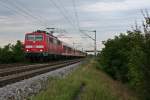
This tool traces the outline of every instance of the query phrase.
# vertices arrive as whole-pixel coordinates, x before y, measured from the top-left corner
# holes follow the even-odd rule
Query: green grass
[[[47,90],[41,92],[35,96],[30,98],[32,99],[30,100],[74,100],[77,95],[78,95],[78,90],[79,92],[82,83],[86,84],[82,92],[80,93],[79,94],[80,100],[137,100],[137,98],[135,96],[131,95],[131,91],[130,91],[120,83],[113,80],[105,74],[99,70],[94,67],[95,63],[94,61],[90,61],[90,63],[88,64],[81,65],[81,67],[75,71],[73,73],[62,79],[56,78],[50,78],[49,81],[49,85]]]

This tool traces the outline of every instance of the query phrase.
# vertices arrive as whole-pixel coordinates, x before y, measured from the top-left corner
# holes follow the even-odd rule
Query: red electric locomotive
[[[61,57],[62,59],[62,57],[67,58],[82,57],[86,56],[86,53],[83,52],[78,50],[74,50],[74,49],[66,45],[56,37],[52,35],[52,34],[45,31],[37,30],[39,31],[37,31],[30,33],[26,33],[25,37],[24,48],[25,46],[24,50],[27,58],[34,59],[57,59]]]

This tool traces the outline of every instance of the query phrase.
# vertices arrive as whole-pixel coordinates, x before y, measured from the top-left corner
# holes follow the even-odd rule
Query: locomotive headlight
[[[36,48],[44,48],[44,46],[42,45],[37,45]]]
[[[40,53],[41,52],[44,50],[40,49]]]
[[[30,50],[27,49],[26,51],[28,52]]]

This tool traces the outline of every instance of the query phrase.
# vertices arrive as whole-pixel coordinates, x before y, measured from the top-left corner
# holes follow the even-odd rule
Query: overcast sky
[[[78,30],[79,26],[81,30],[96,30],[97,32],[98,47],[99,49],[103,47],[101,43],[101,41],[107,40],[108,38],[112,38],[116,35],[119,35],[119,33],[126,32],[126,30],[131,29],[131,26],[134,25],[135,19],[140,25],[141,23],[143,18],[141,14],[140,9],[150,9],[150,0],[0,0],[0,46],[2,46],[9,43],[15,43],[16,40],[19,40],[23,41],[25,33],[34,31],[38,29],[44,29],[47,27],[55,27],[60,29],[64,29],[68,32],[62,34],[65,35],[61,39],[71,45],[72,45],[73,42],[78,43],[80,44],[76,44],[80,50],[83,46],[84,48],[85,49],[92,49],[93,47],[93,41],[87,38],[82,38],[85,37],[82,33],[81,34]],[[92,36],[93,36],[93,33],[87,33]],[[66,37],[73,37],[71,38],[64,38]],[[59,34],[54,34],[57,35]]]

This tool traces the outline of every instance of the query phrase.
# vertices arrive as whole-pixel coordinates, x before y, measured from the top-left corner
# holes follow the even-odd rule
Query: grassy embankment
[[[94,67],[95,63],[94,61],[90,61],[90,63],[88,64],[81,65],[81,67],[75,71],[70,75],[62,79],[54,78],[50,78],[49,85],[47,90],[43,91],[34,97],[31,98],[31,100],[137,100],[137,98],[131,94],[129,90],[121,84],[120,83],[113,80],[108,76],[104,73]]]

